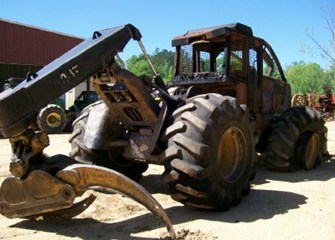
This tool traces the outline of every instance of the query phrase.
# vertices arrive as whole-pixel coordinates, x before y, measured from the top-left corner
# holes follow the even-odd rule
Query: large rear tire
[[[70,136],[69,141],[71,144],[71,149],[70,156],[77,161],[82,163],[93,164],[106,167],[117,171],[138,182],[142,177],[142,173],[146,171],[149,165],[144,161],[130,160],[125,159],[122,155],[123,147],[116,148],[102,149],[97,150],[88,148],[85,144],[84,141],[85,132],[87,128],[87,124],[90,112],[95,108],[104,103],[102,102],[98,102],[92,104],[85,108],[79,117],[74,121],[73,126],[73,131]],[[118,124],[113,124],[113,128],[108,131],[112,138],[118,138],[123,131],[122,129],[119,129]]]
[[[299,106],[290,108],[272,122],[269,137],[267,138],[266,149],[264,155],[271,168],[278,170],[295,170],[301,168],[308,170],[315,168],[320,163],[321,155],[327,153],[327,141],[326,137],[327,129],[324,125],[325,123],[321,117],[319,112],[313,109],[303,106]]]
[[[226,210],[233,205],[237,205],[240,201],[242,196],[248,192],[250,188],[250,179],[253,173],[252,168],[255,156],[255,147],[252,128],[250,122],[249,114],[247,109],[241,107],[235,98],[224,96],[217,94],[204,94],[188,99],[185,105],[174,112],[174,122],[166,131],[163,135],[164,139],[168,140],[168,147],[165,152],[166,160],[165,172],[162,179],[169,184],[172,198],[188,206],[205,209]]]
[[[47,133],[52,134],[54,134],[59,133],[63,131],[67,121],[66,116],[64,109],[57,105],[53,104],[48,104],[46,108],[41,109],[38,115],[37,120],[37,124],[39,128]]]

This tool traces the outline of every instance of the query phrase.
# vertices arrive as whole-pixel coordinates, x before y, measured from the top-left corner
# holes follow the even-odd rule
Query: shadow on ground
[[[165,209],[174,225],[176,224],[183,223],[197,219],[203,219],[209,221],[215,221],[231,223],[248,222],[252,222],[261,219],[270,219],[276,215],[283,214],[293,209],[299,208],[299,206],[306,203],[306,198],[305,196],[289,192],[264,190],[252,190],[248,196],[242,200],[241,204],[233,208],[226,212],[205,211],[193,209],[182,206],[175,206]],[[161,239],[159,238],[143,238],[131,235],[131,233],[138,233],[157,229],[163,227],[162,223],[150,213],[146,213],[142,215],[111,223],[101,222],[90,218],[74,219],[68,220],[59,218],[46,220],[42,221],[24,220],[11,226],[14,227],[41,231],[50,232],[63,236],[76,237],[87,240],[92,239],[100,239],[104,240],[111,239],[134,239],[138,240],[147,239]]]
[[[174,225],[200,219],[211,221],[216,221],[234,224],[241,222],[248,223],[256,221],[260,219],[270,219],[277,215],[284,214],[291,210],[299,208],[302,205],[306,204],[307,197],[303,195],[291,192],[257,189],[252,189],[248,195],[242,199],[240,205],[232,208],[226,212],[203,211],[181,206],[173,206],[166,209],[166,211]],[[127,239],[131,240],[154,239],[162,239],[160,238],[140,237],[132,235],[132,233],[139,233],[164,227],[158,218],[154,217],[151,213],[148,212],[138,216],[131,216],[127,219],[118,221],[108,222],[103,222],[90,218],[78,218],[70,220],[61,219],[41,221],[24,220],[11,226],[12,227],[37,230],[40,231],[51,232],[61,236],[78,237],[85,240],[94,239],[99,239],[103,240],[112,239]],[[310,171],[299,170],[299,171],[290,173],[284,172],[275,172],[267,170],[264,166],[257,166],[254,184],[263,184],[270,180],[291,182],[310,181],[327,181],[335,176],[335,158],[330,158],[321,163],[319,167]],[[168,189],[161,179],[161,173],[146,175],[140,183],[152,193],[157,193],[168,194]]]
[[[330,156],[324,157],[321,162],[319,166],[314,169],[307,171],[302,169],[292,172],[278,172],[267,169],[267,168],[264,164],[260,164],[256,165],[256,177],[253,183],[257,185],[261,184],[266,183],[270,180],[274,180],[279,181],[297,183],[295,182],[318,181],[327,181],[335,177],[335,157],[331,155]]]

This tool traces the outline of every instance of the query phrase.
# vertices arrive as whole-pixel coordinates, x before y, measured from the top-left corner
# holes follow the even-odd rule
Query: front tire
[[[246,194],[250,188],[249,182],[253,172],[252,167],[255,155],[255,148],[252,128],[250,122],[248,110],[241,107],[235,98],[224,96],[217,94],[204,94],[188,99],[185,105],[174,112],[174,123],[165,131],[164,138],[168,140],[168,148],[166,151],[167,163],[165,167],[165,172],[162,179],[169,184],[172,198],[188,206],[205,209],[227,210],[231,205],[237,205],[240,201],[242,196]],[[170,153],[174,153],[173,157]]]
[[[101,105],[105,104],[102,102],[98,102],[92,104],[85,108],[79,117],[74,121],[73,126],[73,131],[70,136],[69,141],[71,144],[71,149],[70,156],[77,161],[82,163],[93,164],[106,167],[117,171],[138,182],[142,177],[142,173],[146,171],[148,167],[148,163],[143,161],[135,160],[129,160],[125,159],[122,155],[123,150],[122,147],[118,148],[102,149],[91,149],[86,146],[84,142],[84,138],[87,127],[87,124],[90,112],[95,108],[101,108]],[[111,138],[118,138],[123,132],[119,124],[118,125],[115,120],[109,123],[109,129],[105,131],[109,133]]]

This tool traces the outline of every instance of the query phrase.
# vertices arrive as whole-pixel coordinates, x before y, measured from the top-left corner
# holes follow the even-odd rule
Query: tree
[[[148,55],[157,73],[161,75],[162,79],[166,82],[172,80],[173,76],[173,71],[174,53],[165,49],[161,50],[157,48],[152,55]],[[152,76],[153,74],[148,63],[143,54],[139,54],[141,55],[134,55],[126,61],[127,69],[137,75],[143,75]]]
[[[126,61],[126,65],[128,70],[139,76],[143,75],[152,76],[153,74],[151,69],[150,68],[148,63],[143,54],[139,54],[141,55],[134,55]]]
[[[312,31],[307,31],[308,36],[318,48],[320,52],[321,57],[329,61],[330,65],[335,68],[335,9],[332,7],[325,10],[324,8],[321,15],[324,20],[326,24],[326,27],[330,34],[330,38],[327,42],[323,42],[315,37],[313,33],[313,29]]]
[[[335,65],[331,67],[330,68],[330,69],[326,71],[325,83],[324,86],[325,84],[325,89],[329,89],[333,92],[335,92]]]
[[[315,63],[295,62],[287,68],[286,72],[286,76],[291,86],[292,92],[294,94],[299,93],[303,94],[312,93],[323,93],[325,88],[331,87],[330,77],[327,82],[327,75],[324,71],[319,65]]]
[[[174,56],[174,52],[164,49],[160,51],[157,47],[152,57],[152,61],[154,65],[156,70],[161,76],[165,81],[171,81],[173,77]]]

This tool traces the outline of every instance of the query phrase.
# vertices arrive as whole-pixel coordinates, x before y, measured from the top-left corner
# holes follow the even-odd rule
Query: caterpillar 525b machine
[[[317,165],[322,154],[327,152],[326,129],[319,113],[306,107],[290,107],[291,91],[275,53],[267,42],[254,36],[250,27],[238,23],[190,31],[171,40],[176,49],[174,79],[166,86],[153,67],[142,43],[140,31],[130,24],[95,32],[92,36],[36,73],[30,73],[25,81],[13,89],[8,89],[0,94],[0,128],[4,136],[8,137],[12,147],[13,156],[10,163],[10,170],[13,175],[3,181],[0,191],[0,212],[7,217],[32,217],[55,214],[66,216],[74,216],[82,211],[92,201],[92,197],[74,204],[76,197],[92,186],[108,187],[134,198],[160,217],[169,230],[171,237],[175,236],[171,223],[162,208],[145,189],[136,183],[150,164],[164,165],[165,169],[162,178],[169,186],[172,198],[188,206],[197,208],[224,210],[239,203],[241,197],[249,191],[255,161],[260,157],[266,160],[270,167],[281,170],[290,170],[299,168],[312,169]],[[74,129],[70,139],[72,147],[70,155],[47,156],[42,150],[49,144],[48,135],[35,127],[36,113],[48,103],[89,77],[101,100],[87,107],[73,125]],[[118,56],[130,39],[137,41],[153,72],[153,76],[136,76],[124,67]]]

